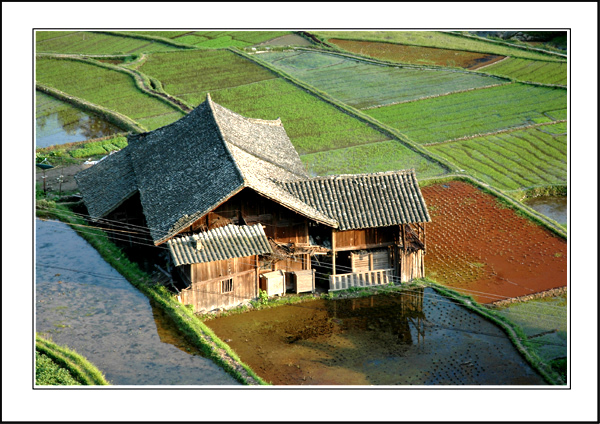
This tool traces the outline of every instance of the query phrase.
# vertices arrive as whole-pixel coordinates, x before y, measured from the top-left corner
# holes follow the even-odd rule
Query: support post
[[[335,229],[332,229],[332,238],[331,242],[332,248],[332,275],[336,275],[336,262],[335,243]]]

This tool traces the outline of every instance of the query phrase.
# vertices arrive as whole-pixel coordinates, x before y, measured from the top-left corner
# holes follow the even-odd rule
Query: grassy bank
[[[92,364],[82,356],[67,348],[59,346],[52,342],[36,335],[36,385],[109,385],[103,374]]]

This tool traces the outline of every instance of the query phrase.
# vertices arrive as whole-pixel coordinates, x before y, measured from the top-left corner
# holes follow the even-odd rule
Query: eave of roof
[[[340,175],[321,177],[286,182],[283,184],[290,193],[304,202],[339,222],[339,229],[344,230],[379,227],[410,223],[431,222],[430,218],[413,169],[367,174]]]
[[[235,258],[240,258],[263,254],[273,253],[262,225],[244,226],[230,225],[217,228],[190,236],[178,237],[169,240],[167,244],[176,266],[190,264],[203,263]]]

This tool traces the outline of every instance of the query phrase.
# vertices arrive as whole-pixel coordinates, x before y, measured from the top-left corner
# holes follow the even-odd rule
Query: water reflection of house
[[[410,325],[411,324],[417,336],[417,344],[425,337],[424,325],[423,298],[424,288],[414,288],[385,296],[373,296],[358,298],[338,300],[328,303],[328,312],[330,317],[343,323],[347,327],[354,327],[361,330],[374,331],[391,335],[395,341],[408,345],[415,343]]]
[[[293,290],[300,292],[314,290],[315,276],[328,275],[328,290],[338,290],[355,286],[380,285],[396,280],[405,281],[424,276],[425,225],[430,219],[413,170],[368,174],[331,176],[310,178],[279,119],[274,121],[246,118],[215,103],[207,95],[207,100],[179,121],[147,133],[129,136],[127,147],[77,175],[77,181],[90,215],[119,229],[128,224],[146,228],[146,235],[155,246],[168,247],[174,264],[188,287],[182,291],[182,301],[200,310],[232,306],[256,297],[260,286],[272,294]]]

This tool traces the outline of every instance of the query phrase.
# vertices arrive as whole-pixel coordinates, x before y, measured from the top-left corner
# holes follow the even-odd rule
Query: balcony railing
[[[353,287],[367,287],[384,285],[388,284],[393,276],[393,268],[390,268],[346,274],[341,274],[331,275],[330,278],[329,291],[344,290]]]

